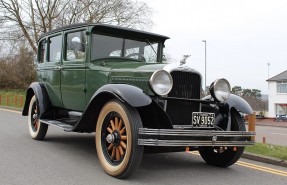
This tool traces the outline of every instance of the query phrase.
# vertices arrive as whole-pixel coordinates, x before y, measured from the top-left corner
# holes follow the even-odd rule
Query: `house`
[[[269,101],[268,105],[269,113],[268,117],[275,117],[281,115],[287,115],[287,70],[267,80],[268,84],[269,94]]]

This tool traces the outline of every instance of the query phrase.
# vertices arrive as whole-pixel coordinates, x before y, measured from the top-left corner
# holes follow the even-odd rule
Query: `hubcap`
[[[113,134],[109,134],[108,136],[107,134],[106,141],[109,143],[113,143],[114,141],[114,135]]]

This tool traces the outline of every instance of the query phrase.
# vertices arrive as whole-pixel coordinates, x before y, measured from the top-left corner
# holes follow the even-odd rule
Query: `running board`
[[[74,128],[74,126],[66,123],[64,122],[63,122],[56,120],[40,119],[40,122],[50,125],[52,125],[60,128],[64,130],[64,131],[71,132]]]

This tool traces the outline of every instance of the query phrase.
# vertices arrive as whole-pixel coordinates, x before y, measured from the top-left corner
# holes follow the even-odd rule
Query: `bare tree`
[[[84,22],[93,23],[103,23],[142,29],[150,28],[152,24],[151,18],[152,12],[150,8],[145,3],[132,0],[48,0],[44,1],[32,0],[0,0],[0,26],[2,23],[2,28],[0,31],[0,40],[21,40],[29,45],[36,54],[37,48],[36,43],[40,35],[58,27],[70,24]]]

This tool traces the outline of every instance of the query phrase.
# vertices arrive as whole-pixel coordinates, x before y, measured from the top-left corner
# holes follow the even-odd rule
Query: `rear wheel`
[[[199,152],[201,156],[208,164],[221,167],[227,167],[234,164],[236,162],[237,162],[243,153],[244,149],[244,147],[204,147],[199,150]],[[231,125],[232,123],[231,130],[234,131],[246,131],[245,125],[240,115],[237,111],[233,109],[231,112]]]
[[[137,143],[138,137],[137,138],[138,129],[142,127],[142,123],[139,115],[136,109],[135,109],[116,100],[109,102],[105,104],[101,111],[97,122],[96,131],[96,147],[99,160],[104,170],[110,175],[119,178],[125,178],[132,174],[140,164],[142,158],[143,152],[143,146],[139,146]]]
[[[39,107],[35,94],[31,99],[29,107],[28,122],[29,132],[31,137],[36,140],[42,140],[44,139],[48,129],[48,125],[40,122],[39,117],[40,110]]]

